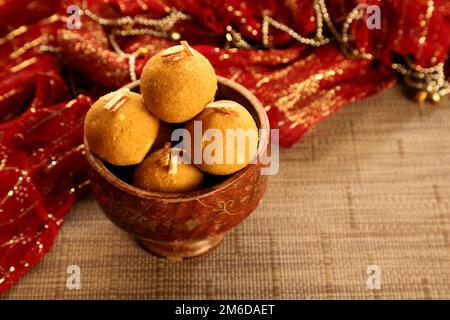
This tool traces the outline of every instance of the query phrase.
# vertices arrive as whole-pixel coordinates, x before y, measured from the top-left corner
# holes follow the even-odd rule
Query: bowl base
[[[207,253],[213,250],[220,244],[224,237],[224,232],[201,240],[181,240],[169,242],[156,241],[147,239],[137,238],[138,243],[151,253],[165,258],[169,260],[178,261],[199,256]]]

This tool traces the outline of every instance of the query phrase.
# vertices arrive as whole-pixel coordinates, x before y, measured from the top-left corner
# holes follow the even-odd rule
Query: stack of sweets
[[[198,190],[205,186],[207,175],[230,175],[244,168],[257,153],[258,139],[258,131],[254,119],[244,107],[236,102],[223,100],[214,102],[214,98],[217,88],[217,78],[213,67],[205,57],[182,40],[181,45],[168,48],[152,57],[144,67],[141,79],[141,95],[124,89],[105,95],[93,104],[86,117],[85,124],[85,136],[89,149],[102,160],[115,166],[127,166],[136,165],[132,180],[133,186],[155,192],[186,192]],[[214,129],[223,135],[222,147],[223,161],[211,163],[207,161],[188,161],[196,152],[202,156],[210,143],[218,143],[206,138],[204,133],[209,129]],[[170,140],[171,133],[175,128],[184,127],[190,135],[191,146],[181,150],[171,147]],[[227,130],[245,132],[245,148],[238,148],[239,143],[234,143],[234,148],[227,148]],[[202,131],[194,130],[196,123],[201,125]]]

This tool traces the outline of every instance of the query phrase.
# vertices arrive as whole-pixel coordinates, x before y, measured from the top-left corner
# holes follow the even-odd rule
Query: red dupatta
[[[337,0],[323,1],[330,17],[318,16],[317,6],[321,1],[230,0],[220,1],[194,0],[91,0],[87,1],[25,0],[5,0],[0,3],[0,194],[0,293],[12,285],[30,268],[42,258],[53,242],[65,215],[88,184],[82,142],[84,116],[93,99],[106,92],[124,85],[139,74],[148,58],[163,48],[173,45],[181,38],[187,41],[210,60],[218,74],[235,80],[250,89],[262,102],[266,108],[272,127],[280,129],[280,145],[290,146],[301,138],[309,128],[350,102],[373,94],[393,84],[398,71],[409,79],[407,72],[424,72],[421,67],[440,73],[448,56],[450,41],[450,1],[408,0],[371,1]],[[356,6],[365,8],[373,3],[381,9],[381,30],[369,30],[365,19],[354,19],[349,26],[349,41],[343,41],[343,34],[338,30]],[[81,29],[69,30],[67,8],[74,3],[84,10]]]

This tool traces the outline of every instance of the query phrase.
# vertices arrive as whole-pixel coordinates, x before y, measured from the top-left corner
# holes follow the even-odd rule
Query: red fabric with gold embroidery
[[[0,293],[16,282],[26,271],[42,258],[51,245],[65,215],[86,185],[86,164],[83,157],[82,140],[83,118],[93,99],[130,81],[129,61],[114,51],[108,38],[111,27],[103,26],[83,14],[81,30],[71,30],[66,27],[67,7],[75,3],[82,7],[81,1],[30,0],[5,0],[0,3],[0,177]],[[269,38],[273,49],[261,50],[263,16],[268,15],[306,37],[312,37],[317,27],[314,11],[314,1],[236,0],[217,1],[197,0],[88,0],[85,5],[96,15],[107,18],[142,15],[148,18],[163,18],[174,8],[190,16],[189,20],[177,23],[169,30],[179,34],[212,62],[218,74],[235,80],[253,91],[266,107],[272,127],[280,129],[280,145],[291,146],[311,127],[349,102],[366,97],[392,84],[396,80],[391,65],[396,56],[410,56],[419,65],[427,67],[447,59],[450,43],[450,1],[407,0],[373,1],[339,0],[325,1],[332,19],[338,26],[358,3],[378,4],[381,8],[381,30],[369,30],[361,19],[350,26],[356,47],[374,54],[375,60],[358,59],[345,56],[336,41],[318,48],[298,43],[286,32],[269,29]],[[156,52],[175,43],[155,36],[142,35],[131,37],[115,37],[123,52],[130,54],[143,47],[149,52],[136,58],[136,70],[139,75],[146,60]],[[231,27],[256,49],[247,50],[225,49],[227,27]]]

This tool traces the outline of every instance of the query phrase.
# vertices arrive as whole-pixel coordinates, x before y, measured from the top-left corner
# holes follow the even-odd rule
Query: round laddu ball
[[[235,173],[248,165],[251,160],[256,156],[258,145],[258,128],[252,116],[244,106],[232,101],[222,100],[207,105],[204,111],[186,124],[186,128],[190,134],[191,138],[190,146],[189,150],[191,150],[190,156],[192,163],[205,172],[216,175],[227,175]]]
[[[141,163],[136,169],[133,176],[133,185],[139,188],[144,189],[149,191],[169,193],[186,192],[198,190],[202,187],[204,180],[204,173],[191,164],[183,163],[179,157],[171,156],[171,147],[165,147],[154,152]]]
[[[152,113],[165,122],[174,123],[180,123],[188,121],[200,113],[209,102],[213,101],[217,87],[217,80],[215,72],[209,61],[197,51],[190,47],[185,42],[184,45],[180,45],[169,48],[155,55],[148,61],[144,67],[141,78],[141,92],[146,105]]]
[[[85,134],[86,140],[91,151],[103,160],[111,164],[119,166],[133,165],[142,162],[148,152],[152,146],[158,134],[159,126],[159,119],[152,115],[145,106],[141,95],[132,92],[128,90],[120,90],[104,96],[94,103],[88,112],[85,119]]]

